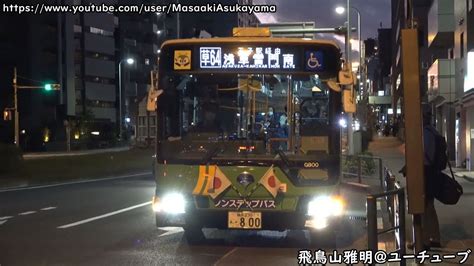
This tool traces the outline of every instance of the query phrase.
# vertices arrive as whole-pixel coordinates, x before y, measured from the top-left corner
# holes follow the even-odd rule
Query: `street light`
[[[359,74],[361,74],[362,58],[362,51],[361,28],[361,16],[359,10],[355,8],[350,5],[350,0],[347,0],[346,8],[342,6],[336,7],[335,12],[341,16],[347,9],[352,8],[357,12],[358,16],[358,27],[359,49]],[[347,17],[346,46],[346,51],[347,55],[346,56],[347,62],[349,66],[349,70],[352,70],[351,63],[351,57],[350,34],[351,30],[350,16],[350,12],[346,12]],[[351,125],[348,129],[348,133],[349,153],[351,156],[353,153],[353,148],[352,129]],[[352,116],[350,113],[349,119],[350,124],[352,124]]]
[[[122,75],[121,64],[125,61],[128,65],[132,65],[135,62],[133,58],[128,58],[120,60],[119,65],[119,132],[120,140],[122,137],[122,132],[123,134],[122,127],[122,122],[123,124],[122,117]]]
[[[341,15],[345,12],[345,8],[341,6],[337,6],[335,10],[337,14]]]
[[[358,30],[359,48],[359,76],[361,72],[362,60],[362,48],[361,29],[361,16],[360,11],[356,8],[351,6],[352,9],[355,10],[358,16]],[[340,15],[342,15],[346,10],[346,8],[342,6],[338,6],[337,8],[336,6],[335,12]]]

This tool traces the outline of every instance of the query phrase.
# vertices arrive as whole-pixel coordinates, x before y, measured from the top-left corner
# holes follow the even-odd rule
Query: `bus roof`
[[[316,44],[331,45],[339,49],[340,49],[336,42],[328,40],[307,40],[298,38],[294,38],[258,37],[218,37],[214,38],[203,38],[181,39],[166,40],[161,46],[164,47],[169,45],[173,46],[174,45],[190,44],[211,43],[244,43],[248,42],[259,43],[259,42],[264,43],[266,42],[284,44]]]

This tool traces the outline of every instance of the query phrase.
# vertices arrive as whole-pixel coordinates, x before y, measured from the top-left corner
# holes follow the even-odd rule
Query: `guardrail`
[[[341,170],[343,176],[350,176],[357,177],[359,183],[362,183],[362,178],[367,178],[378,177],[381,181],[383,177],[384,170],[382,162],[382,158],[364,155],[341,155],[342,163],[342,172]],[[352,165],[352,163],[346,163],[348,162],[352,162],[356,160],[356,166]],[[371,161],[374,163],[373,169],[369,165]]]
[[[401,259],[406,252],[406,236],[405,211],[406,207],[405,202],[405,188],[402,188],[395,180],[395,178],[389,169],[384,168],[384,178],[381,178],[381,185],[384,190],[382,193],[372,194],[367,196],[367,221],[368,243],[368,249],[375,253],[378,249],[378,236],[384,234],[391,232],[395,232],[396,252],[399,252]],[[390,219],[391,227],[379,230],[377,226],[377,199],[381,198],[385,198]],[[402,266],[406,265],[406,261],[402,259],[400,263]]]

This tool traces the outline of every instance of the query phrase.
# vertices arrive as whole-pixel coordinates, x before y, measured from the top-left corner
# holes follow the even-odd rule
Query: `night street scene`
[[[474,265],[474,4],[474,0],[28,0],[22,1],[2,0],[0,9],[0,265],[402,265]]]

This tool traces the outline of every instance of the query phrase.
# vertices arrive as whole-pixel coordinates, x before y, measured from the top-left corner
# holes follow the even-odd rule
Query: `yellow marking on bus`
[[[194,195],[199,195],[202,190],[203,185],[206,177],[206,168],[208,168],[204,165],[200,165],[199,168],[199,174],[197,183],[192,193]]]
[[[197,183],[194,189],[192,194],[195,195],[201,195],[205,196],[209,195],[208,189],[213,188],[213,183],[216,170],[216,166],[207,166],[201,165],[199,168],[199,175]]]
[[[209,189],[212,188],[213,188],[214,178],[216,170],[216,166],[208,166],[206,175],[204,185],[201,190],[200,195],[207,196],[209,195]]]

